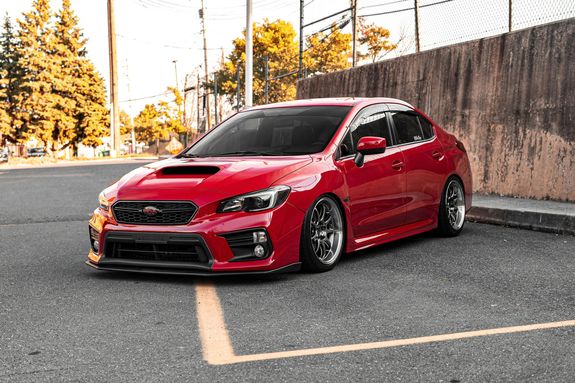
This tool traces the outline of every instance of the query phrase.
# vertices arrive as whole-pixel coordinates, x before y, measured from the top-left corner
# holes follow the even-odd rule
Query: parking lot
[[[317,381],[419,381],[444,382],[497,381],[572,381],[575,371],[575,237],[469,223],[458,238],[438,238],[428,234],[345,256],[335,270],[327,273],[234,278],[195,278],[97,272],[83,264],[89,247],[87,222],[100,190],[143,162],[132,163],[9,170],[0,170],[0,381]]]

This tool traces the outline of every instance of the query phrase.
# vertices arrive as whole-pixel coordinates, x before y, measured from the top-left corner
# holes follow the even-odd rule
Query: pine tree
[[[20,73],[20,79],[14,101],[17,109],[16,117],[19,122],[19,129],[18,140],[23,141],[34,136],[44,144],[50,152],[54,149],[54,131],[56,122],[62,115],[58,108],[61,103],[58,94],[53,91],[58,80],[56,76],[59,70],[59,64],[55,54],[55,40],[53,31],[50,27],[51,12],[48,0],[34,0],[31,12],[24,13],[23,18],[18,20],[19,27],[18,38],[19,42],[17,50],[18,58],[17,66]]]
[[[17,70],[17,64],[18,58],[16,49],[17,47],[17,41],[11,20],[6,13],[3,26],[3,31],[0,37],[0,132],[0,144],[6,139],[15,143],[17,135],[17,127],[15,115],[15,107],[14,98],[16,91],[19,77]]]
[[[106,106],[106,94],[104,80],[90,61],[86,57],[79,59],[78,76],[76,86],[76,107],[75,111],[76,125],[76,132],[75,145],[80,143],[90,146],[95,147],[102,144],[101,138],[109,133],[109,111]]]
[[[78,19],[71,7],[70,0],[63,0],[61,9],[56,16],[55,34],[56,38],[56,50],[60,65],[55,90],[60,97],[59,101],[58,110],[62,119],[56,125],[54,134],[63,149],[71,144],[75,148],[81,143],[86,145],[95,146],[102,144],[101,137],[107,133],[108,119],[104,81],[91,62],[87,57],[86,41],[78,24]]]

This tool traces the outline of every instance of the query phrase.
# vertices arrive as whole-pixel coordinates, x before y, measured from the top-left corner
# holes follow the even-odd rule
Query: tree
[[[24,141],[31,137],[35,137],[45,144],[50,151],[56,119],[62,115],[57,109],[61,102],[58,94],[53,91],[56,80],[55,73],[59,72],[59,62],[55,59],[54,34],[50,26],[50,21],[52,14],[47,0],[34,0],[32,11],[23,14],[23,19],[17,19],[19,24],[17,53],[18,57],[17,68],[20,75],[20,79],[14,99],[18,129],[17,141]]]
[[[186,128],[182,122],[182,111],[183,97],[177,88],[173,87],[168,87],[167,90],[174,96],[174,100],[170,103],[165,101],[160,101],[158,104],[159,118],[165,129],[169,132],[180,134],[186,132]]]
[[[288,100],[295,98],[297,77],[299,50],[295,31],[291,23],[281,20],[270,22],[266,18],[262,24],[254,23],[253,32],[253,50],[254,54],[253,71],[253,100],[255,104],[263,104],[265,100],[265,68],[267,57],[269,83],[268,102],[276,102]],[[324,73],[349,68],[349,59],[351,55],[351,34],[340,33],[342,25],[333,25],[329,33],[319,33],[308,37],[307,42],[309,47],[303,56],[304,66],[307,71],[313,73]],[[233,40],[234,49],[228,56],[223,68],[217,72],[220,93],[227,94],[230,103],[236,104],[237,80],[239,70],[242,83],[244,78],[245,58],[245,30],[243,36]],[[240,99],[244,98],[244,88],[240,86]],[[212,83],[206,83],[205,87],[212,87]]]
[[[71,7],[70,0],[62,0],[62,7],[56,16],[55,30],[55,51],[59,66],[59,71],[55,73],[54,91],[58,96],[56,109],[58,116],[53,133],[53,142],[59,144],[59,150],[71,145],[76,149],[79,143],[91,146],[102,145],[101,137],[107,134],[109,122],[109,113],[106,107],[106,99],[104,81],[91,62],[87,57],[86,41],[78,24],[78,19]]]
[[[170,133],[182,134],[186,131],[185,127],[182,123],[181,116],[181,107],[183,99],[179,91],[173,87],[168,87],[167,90],[174,98],[173,102],[160,101],[158,105],[152,104],[147,104],[134,120],[134,131],[136,136],[136,140],[147,142],[156,141],[156,150],[159,150],[159,140],[169,138]]]
[[[119,121],[120,119],[120,132],[122,136],[128,135],[131,134],[133,127],[132,119],[131,118],[124,110],[120,110]]]
[[[149,142],[163,137],[165,132],[162,131],[162,128],[159,120],[160,114],[155,104],[147,104],[134,119],[134,129],[137,141]]]
[[[76,131],[75,144],[80,143],[84,145],[95,147],[102,144],[101,138],[105,136],[109,133],[109,111],[106,106],[106,95],[104,81],[102,77],[96,70],[93,64],[86,58],[81,58],[78,62],[78,76],[76,84],[76,105],[75,109],[76,127]]]
[[[19,78],[17,67],[18,58],[17,53],[17,41],[11,20],[6,13],[4,21],[2,34],[0,37],[0,128],[0,141],[7,139],[15,143],[17,134],[16,117],[16,112],[14,100],[15,95]]]
[[[341,25],[333,24],[328,34],[322,32],[311,35],[307,39],[307,48],[303,55],[304,66],[307,71],[314,74],[331,72],[345,69],[350,67],[350,59],[352,54],[351,45],[352,38],[351,34],[341,32]]]
[[[397,48],[397,44],[393,43],[389,40],[390,36],[390,32],[388,29],[371,24],[365,24],[360,21],[360,36],[358,40],[361,45],[367,45],[367,54],[363,55],[363,57],[368,57],[371,61],[373,63],[379,60],[391,51]]]
[[[293,99],[295,95],[296,74],[298,63],[298,47],[296,41],[296,33],[291,23],[281,20],[271,22],[266,19],[262,24],[254,23],[253,32],[253,49],[254,55],[253,76],[253,99],[255,104],[261,104],[265,102],[265,68],[266,56],[268,60],[269,77],[274,77],[285,74],[292,74],[269,82],[269,102],[274,102]],[[228,96],[230,102],[235,104],[237,85],[237,73],[240,69],[243,84],[245,61],[245,30],[242,36],[233,40],[234,49],[228,56],[223,69],[217,72],[220,91]],[[244,89],[240,86],[240,97],[243,98]]]

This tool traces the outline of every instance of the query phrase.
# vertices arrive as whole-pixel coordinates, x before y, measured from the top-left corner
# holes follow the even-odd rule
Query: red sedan
[[[87,263],[96,269],[196,275],[269,273],[304,270],[318,272],[332,269],[344,254],[432,230],[444,236],[457,236],[463,228],[466,211],[471,207],[471,175],[469,161],[463,144],[438,126],[425,114],[403,101],[385,98],[303,100],[256,107],[235,114],[177,156],[136,169],[102,192],[90,223],[91,248]]]

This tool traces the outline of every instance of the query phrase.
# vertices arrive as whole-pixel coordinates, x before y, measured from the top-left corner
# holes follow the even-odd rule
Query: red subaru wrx
[[[237,113],[212,130],[197,142],[173,158],[144,166],[129,173],[101,193],[89,226],[91,246],[87,264],[98,269],[109,270],[198,275],[267,273],[305,270],[319,272],[333,269],[343,254],[431,230],[447,236],[457,236],[463,228],[466,211],[471,207],[471,175],[469,162],[463,144],[438,126],[425,114],[403,101],[385,98],[304,100],[260,106]]]

